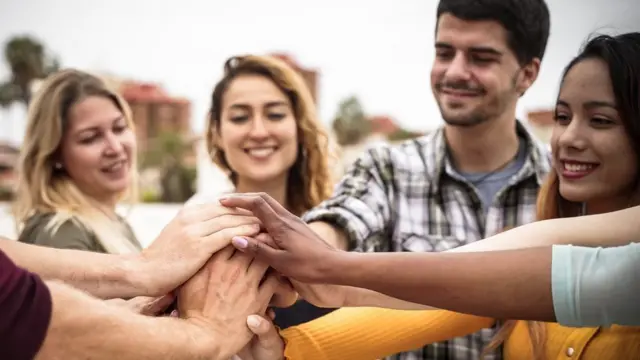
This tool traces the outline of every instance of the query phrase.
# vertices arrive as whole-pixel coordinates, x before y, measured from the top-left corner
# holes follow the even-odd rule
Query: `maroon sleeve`
[[[52,302],[49,290],[42,280],[36,275],[16,266],[4,253],[0,250],[0,359],[26,360],[34,358],[44,341],[50,321],[52,309]]]

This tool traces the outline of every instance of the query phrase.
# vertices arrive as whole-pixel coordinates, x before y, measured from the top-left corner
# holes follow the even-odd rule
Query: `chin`
[[[581,186],[569,185],[562,185],[561,183],[559,190],[560,195],[566,200],[572,202],[579,203],[586,202],[595,197],[595,195],[593,191],[587,188]]]

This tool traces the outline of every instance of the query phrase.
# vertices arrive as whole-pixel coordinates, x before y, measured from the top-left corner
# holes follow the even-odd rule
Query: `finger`
[[[159,314],[163,312],[172,304],[176,297],[172,294],[168,294],[163,296],[155,298],[149,299],[147,303],[144,307],[141,312],[144,315],[154,316]]]
[[[282,221],[275,211],[263,197],[256,195],[235,195],[230,197],[226,197],[220,200],[224,206],[235,207],[250,210],[254,215],[260,219],[267,230],[272,230],[279,227]]]
[[[207,220],[198,224],[196,228],[197,233],[205,236],[213,234],[227,228],[253,224],[259,226],[261,223],[257,217],[253,216],[226,214],[220,216],[216,218]]]
[[[271,274],[267,277],[265,281],[261,284],[259,288],[259,292],[257,298],[260,304],[265,303],[263,304],[268,305],[269,300],[270,300],[277,289],[280,283],[276,275]],[[264,310],[266,311],[266,305]]]
[[[232,244],[235,248],[256,258],[262,260],[268,264],[276,264],[279,256],[283,251],[279,249],[276,249],[262,242],[256,240],[248,236],[236,236],[232,238]]]
[[[229,245],[233,237],[255,236],[260,230],[258,225],[253,224],[251,225],[244,225],[236,227],[224,229],[205,237],[203,246],[204,250],[212,254],[220,250]],[[227,258],[232,255],[230,253]]]
[[[263,233],[259,233],[257,236],[253,237],[257,240],[270,246],[273,248],[277,249],[279,248],[274,240],[272,236],[267,233],[261,232]]]
[[[281,351],[283,346],[283,342],[277,330],[271,321],[260,316],[256,315],[249,315],[247,319],[247,325],[251,332],[258,337],[258,340],[261,348],[277,351]]]
[[[299,295],[291,283],[291,282],[279,275],[276,275],[279,281],[279,285],[276,290],[272,299],[270,305],[281,308],[286,308],[292,306],[299,299]]]
[[[218,217],[226,214],[250,216],[251,212],[246,209],[221,206],[220,202],[211,202],[213,203],[199,204],[195,204],[181,209],[181,215],[187,217],[191,218],[197,221],[204,221]]]
[[[271,320],[275,320],[276,316],[276,312],[272,309],[274,308],[269,308],[266,313],[267,317]]]

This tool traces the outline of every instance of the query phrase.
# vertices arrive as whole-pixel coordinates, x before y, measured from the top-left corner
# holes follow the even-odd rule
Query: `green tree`
[[[361,104],[357,97],[351,95],[340,103],[335,117],[332,126],[337,138],[338,143],[341,145],[353,145],[358,143],[371,133],[371,122],[367,119]]]
[[[0,106],[7,107],[17,101],[28,107],[31,99],[31,86],[34,80],[41,79],[58,70],[60,66],[57,59],[47,54],[45,47],[39,40],[29,36],[16,36],[11,39],[5,44],[4,53],[5,60],[10,69],[11,73],[10,79],[0,84]]]
[[[182,135],[171,132],[162,132],[157,138],[153,139],[150,147],[148,151],[142,155],[142,167],[147,168],[156,168],[160,170],[161,176],[160,184],[161,190],[160,201],[172,203],[184,202],[190,198],[194,193],[194,184],[196,177],[196,173],[195,169],[187,167],[183,164],[183,159],[188,152],[191,145],[180,136]]]

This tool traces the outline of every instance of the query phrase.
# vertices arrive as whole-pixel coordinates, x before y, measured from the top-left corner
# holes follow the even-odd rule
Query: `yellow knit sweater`
[[[409,311],[374,308],[343,308],[308,323],[282,330],[281,334],[286,343],[285,356],[289,360],[373,360],[400,352],[412,350],[428,344],[470,334],[494,324],[494,319],[479,317],[441,310],[419,311]],[[582,328],[568,328],[550,322],[546,327],[546,348],[547,360],[562,359],[607,360],[640,359],[640,327]],[[504,346],[505,360],[521,360],[532,359],[531,345],[526,322],[519,321]]]

